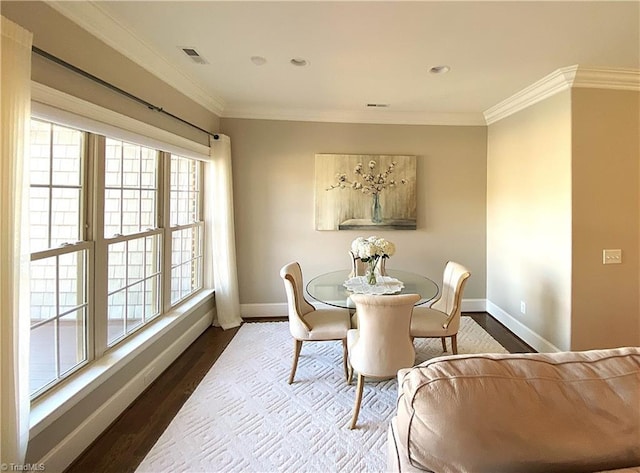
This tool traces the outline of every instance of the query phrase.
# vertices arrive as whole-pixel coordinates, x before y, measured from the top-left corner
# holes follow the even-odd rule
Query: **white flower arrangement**
[[[367,238],[359,237],[354,240],[351,245],[351,251],[364,262],[368,262],[372,259],[387,258],[391,256],[395,253],[395,245],[386,239],[375,236],[371,236]]]
[[[395,244],[377,236],[370,236],[369,238],[359,237],[354,240],[351,245],[351,250],[355,257],[360,258],[363,262],[368,263],[369,269],[367,279],[369,284],[375,285],[377,281],[376,276],[376,266],[381,258],[388,258],[395,253]]]

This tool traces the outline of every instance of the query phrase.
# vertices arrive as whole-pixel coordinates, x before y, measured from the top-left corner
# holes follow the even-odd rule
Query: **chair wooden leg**
[[[361,404],[362,396],[363,393],[364,377],[360,372],[358,375],[358,381],[356,391],[356,396],[354,410],[352,420],[350,427],[351,430],[355,428],[357,421]]]
[[[454,334],[451,338],[452,347],[452,351],[454,355],[456,355],[458,354],[457,343],[457,334]]]
[[[349,361],[348,367],[348,371],[347,384],[350,385],[351,385],[353,374],[354,370]]]
[[[446,339],[445,337],[441,337],[442,346],[443,350],[443,352],[446,352],[447,350],[446,343]]]
[[[346,339],[342,339],[343,351],[343,361],[345,376],[346,379],[349,380],[349,376],[348,357],[347,341]]]
[[[292,384],[293,382],[297,367],[299,356],[301,351],[302,345],[303,342],[300,340],[294,339],[294,356],[293,363],[290,375],[288,382],[288,384]]]

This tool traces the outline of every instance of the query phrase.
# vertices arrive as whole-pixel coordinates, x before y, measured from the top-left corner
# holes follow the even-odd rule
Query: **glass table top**
[[[349,269],[344,269],[323,274],[311,279],[307,284],[306,289],[309,295],[317,301],[333,306],[343,308],[355,309],[355,305],[349,297],[352,293],[343,285],[348,278],[350,271]],[[404,286],[397,294],[418,294],[422,297],[415,305],[423,304],[433,299],[438,295],[439,289],[436,283],[428,278],[414,273],[398,270],[386,269],[387,276],[395,278],[402,282]]]

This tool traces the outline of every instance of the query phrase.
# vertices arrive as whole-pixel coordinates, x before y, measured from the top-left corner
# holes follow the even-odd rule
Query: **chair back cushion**
[[[449,316],[445,325],[443,328],[449,328],[455,332],[457,332],[460,323],[461,303],[464,287],[467,280],[470,276],[469,270],[460,264],[452,261],[450,261],[446,264],[443,276],[442,289],[440,297],[430,307],[437,310]]]
[[[357,338],[350,337],[353,343],[349,348],[349,357],[351,364],[357,372],[370,377],[384,377],[395,376],[399,369],[413,366],[415,359],[415,351],[409,333],[411,316],[414,304],[421,298],[416,294],[392,295],[371,295],[355,294],[350,297],[355,304],[358,317],[358,328],[355,334]]]
[[[283,279],[287,298],[289,322],[290,330],[293,337],[299,339],[306,339],[311,328],[304,321],[304,316],[316,309],[305,300],[303,289],[303,281],[302,272],[299,263],[295,262],[291,262],[281,268],[280,275]]]
[[[544,354],[489,354],[439,357],[399,373],[399,393],[397,423],[399,441],[414,467],[441,473],[467,471],[476,473],[515,472],[590,472],[640,465],[640,347]]]

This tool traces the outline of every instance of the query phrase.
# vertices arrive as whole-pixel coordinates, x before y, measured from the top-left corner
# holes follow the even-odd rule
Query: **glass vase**
[[[377,283],[376,269],[376,265],[378,261],[377,259],[371,259],[368,263],[368,270],[366,274],[367,278],[367,283],[370,285],[376,285]]]
[[[380,201],[379,193],[375,193],[371,195],[373,199],[372,201],[371,216],[371,221],[374,223],[382,223],[382,211]]]

